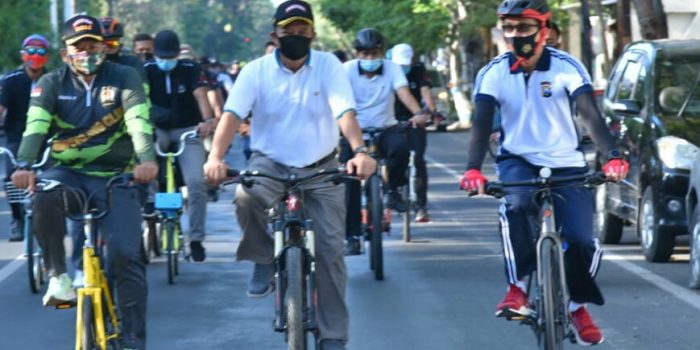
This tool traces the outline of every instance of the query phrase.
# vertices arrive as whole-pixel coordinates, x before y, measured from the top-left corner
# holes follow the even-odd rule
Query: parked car
[[[673,252],[676,236],[688,233],[685,197],[688,191],[689,175],[700,139],[700,40],[660,40],[638,42],[628,45],[614,67],[604,96],[603,111],[607,124],[630,163],[629,177],[619,183],[609,183],[596,189],[596,230],[603,243],[619,243],[624,225],[635,225],[645,258],[649,261],[658,262],[668,261]],[[598,155],[597,165],[604,163],[604,156]]]
[[[700,197],[700,152],[696,157],[691,170],[689,188],[686,198],[686,213],[689,220],[690,246],[690,275],[689,286],[692,288],[700,288],[700,207],[698,204]]]

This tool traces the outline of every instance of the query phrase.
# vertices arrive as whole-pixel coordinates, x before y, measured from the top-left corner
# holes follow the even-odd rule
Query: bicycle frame
[[[82,348],[83,330],[83,310],[86,296],[91,296],[92,305],[94,310],[95,340],[101,349],[107,349],[107,345],[108,341],[117,339],[120,333],[116,309],[102,265],[100,257],[96,252],[96,243],[93,238],[97,236],[96,228],[94,222],[97,218],[91,213],[83,215],[86,240],[85,241],[83,251],[83,268],[85,279],[85,286],[77,289],[77,310],[76,333],[76,350],[89,350]],[[106,307],[109,317],[109,322],[113,328],[108,335],[105,325],[105,316],[103,312],[103,302],[106,303]]]

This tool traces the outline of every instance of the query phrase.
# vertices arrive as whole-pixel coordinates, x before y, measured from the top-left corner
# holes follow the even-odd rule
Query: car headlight
[[[684,139],[673,136],[666,136],[658,139],[656,142],[659,152],[660,158],[664,165],[670,168],[681,169],[691,169],[693,162],[698,151],[698,147]]]

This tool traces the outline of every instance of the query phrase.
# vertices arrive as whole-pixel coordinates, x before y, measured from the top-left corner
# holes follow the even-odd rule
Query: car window
[[[627,61],[625,57],[622,57],[619,61],[615,67],[610,79],[607,92],[606,93],[606,97],[611,100],[613,99],[617,91],[620,78],[625,67]]]
[[[693,86],[700,73],[700,57],[693,56],[689,57],[682,56],[663,60],[657,63],[658,69],[655,79],[655,83],[658,94],[658,104],[661,108],[663,114],[673,115],[677,114],[687,99],[687,105],[684,111],[683,117],[700,117],[700,86]]]
[[[647,80],[647,76],[646,67],[640,63],[639,66],[639,72],[637,78],[631,97],[631,99],[636,101],[640,103],[640,106],[644,106],[646,99],[646,88],[645,88]]]
[[[638,76],[640,71],[641,65],[639,62],[633,61],[628,61],[623,73],[619,84],[617,93],[615,101],[624,100],[628,100],[632,99]]]

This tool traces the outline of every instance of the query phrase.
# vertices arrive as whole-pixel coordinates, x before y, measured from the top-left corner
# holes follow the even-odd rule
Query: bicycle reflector
[[[288,199],[287,200],[287,210],[290,212],[296,211],[300,210],[301,206],[301,202],[297,196],[295,195],[290,195]]]

